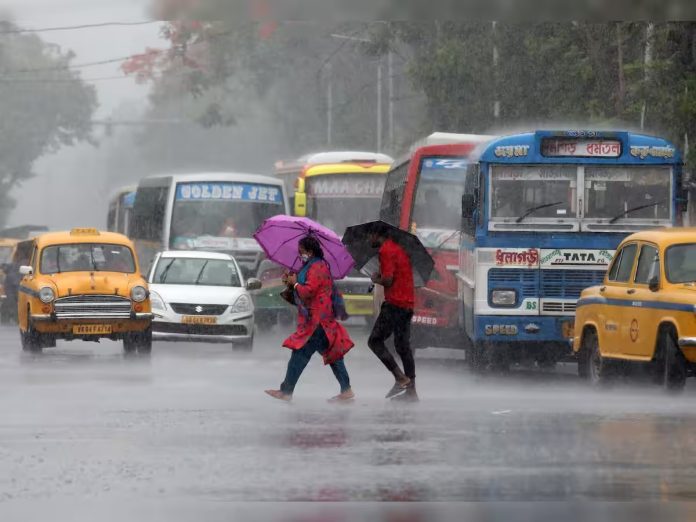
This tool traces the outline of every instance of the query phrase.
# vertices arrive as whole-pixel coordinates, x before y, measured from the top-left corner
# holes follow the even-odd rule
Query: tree
[[[96,93],[93,88],[81,81],[78,73],[69,68],[73,55],[62,51],[56,46],[45,44],[38,36],[19,34],[0,35],[0,140],[0,224],[4,224],[15,203],[9,194],[11,189],[32,176],[32,167],[35,160],[46,154],[57,151],[60,147],[72,145],[79,141],[91,139],[91,116],[97,105]],[[6,32],[17,28],[13,24],[2,22],[0,28]]]

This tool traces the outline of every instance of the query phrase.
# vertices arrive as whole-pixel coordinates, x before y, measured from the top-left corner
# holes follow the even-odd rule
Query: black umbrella
[[[371,246],[369,235],[381,226],[386,231],[386,235],[403,248],[410,258],[413,271],[415,287],[425,286],[431,275],[434,265],[434,261],[417,236],[381,221],[374,221],[347,228],[342,240],[355,261],[357,269],[368,275],[379,271],[378,249]]]

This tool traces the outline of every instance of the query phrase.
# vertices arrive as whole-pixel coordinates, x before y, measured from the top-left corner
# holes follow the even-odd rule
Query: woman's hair
[[[316,257],[320,259],[324,259],[324,255],[323,251],[319,242],[315,237],[311,236],[306,236],[299,241],[299,246],[303,248],[306,251],[311,253],[313,257]]]

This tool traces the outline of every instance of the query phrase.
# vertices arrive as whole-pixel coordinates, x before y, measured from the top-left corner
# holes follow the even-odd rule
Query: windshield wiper
[[[530,208],[525,211],[521,216],[517,218],[515,222],[518,223],[522,222],[526,217],[535,212],[542,209],[556,206],[560,205],[564,203],[564,201],[558,201],[560,202],[549,203],[536,206]]]
[[[210,260],[206,260],[203,265],[194,283],[194,285],[198,285],[200,280],[207,265],[209,261]]]
[[[94,257],[94,252],[92,248],[90,248],[90,259],[93,267],[93,271],[99,271],[96,261]]]
[[[169,263],[164,269],[160,275],[159,280],[159,284],[164,284],[169,270],[174,262],[176,261],[176,259],[172,259]]]
[[[455,231],[451,234],[444,240],[439,244],[435,247],[435,250],[439,250],[443,245],[450,241],[455,235],[460,234],[461,234],[461,231],[457,230],[458,231]]]
[[[653,207],[663,203],[665,200],[661,200],[648,204],[637,206],[624,211],[611,219],[608,223],[611,224],[615,223],[616,221],[630,213],[643,209]]]

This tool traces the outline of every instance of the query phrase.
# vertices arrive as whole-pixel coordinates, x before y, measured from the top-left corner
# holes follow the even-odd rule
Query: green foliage
[[[61,52],[56,46],[48,46],[34,35],[0,35],[0,139],[0,226],[4,223],[15,203],[9,195],[11,189],[32,176],[32,166],[34,161],[43,155],[57,151],[60,147],[72,145],[78,141],[90,139],[91,125],[90,121],[97,104],[96,94],[93,88],[81,82],[77,74],[65,68],[73,58],[71,54]],[[11,28],[12,24],[0,23],[1,28]]]

